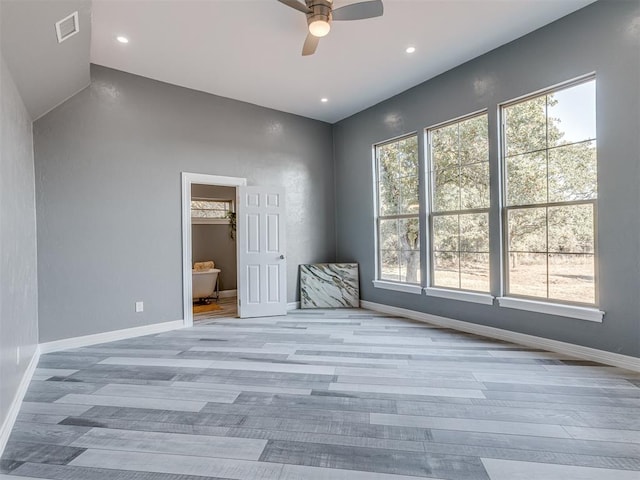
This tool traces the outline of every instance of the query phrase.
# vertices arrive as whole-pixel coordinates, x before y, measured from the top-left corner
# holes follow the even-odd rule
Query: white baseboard
[[[493,327],[475,324],[407,309],[390,306],[367,301],[360,301],[361,308],[404,317],[415,320],[474,334],[515,343],[571,356],[581,359],[597,362],[630,370],[640,372],[640,358],[633,357],[545,338],[514,332]]]
[[[24,398],[38,363],[40,356],[40,350],[38,346],[36,349],[24,373],[12,402],[10,406],[6,417],[0,428],[0,456],[2,455],[14,425]]]
[[[224,290],[219,292],[219,298],[224,298],[237,296],[237,289],[232,289],[234,290]]]
[[[287,304],[287,311],[295,310],[300,308],[300,303],[299,301],[297,302],[291,302]]]
[[[40,344],[40,353],[44,354],[68,349],[81,347],[120,340],[146,335],[166,332],[184,327],[184,320],[176,320],[167,322],[136,327],[83,336],[64,339],[43,343]]]

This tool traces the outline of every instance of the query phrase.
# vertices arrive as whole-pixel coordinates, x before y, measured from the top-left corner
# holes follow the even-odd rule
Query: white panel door
[[[262,187],[239,187],[237,228],[238,234],[239,296],[239,314],[240,318],[266,316],[285,315],[287,310],[286,288],[285,221],[284,188]]]

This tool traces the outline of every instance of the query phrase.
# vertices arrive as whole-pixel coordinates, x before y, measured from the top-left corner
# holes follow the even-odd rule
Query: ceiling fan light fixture
[[[320,19],[310,22],[308,26],[309,33],[314,36],[320,38],[326,36],[329,32],[331,27],[329,22],[323,19]]]

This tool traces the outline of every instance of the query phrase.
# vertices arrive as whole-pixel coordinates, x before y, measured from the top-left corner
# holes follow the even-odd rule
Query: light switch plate
[[[135,303],[135,309],[136,313],[138,313],[143,312],[144,308],[144,306],[143,301],[139,301]]]

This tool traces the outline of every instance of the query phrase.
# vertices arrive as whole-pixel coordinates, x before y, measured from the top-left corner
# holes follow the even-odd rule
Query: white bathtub
[[[192,270],[192,299],[202,299],[212,297],[216,289],[217,278],[221,270],[216,268],[202,271],[196,271]]]

